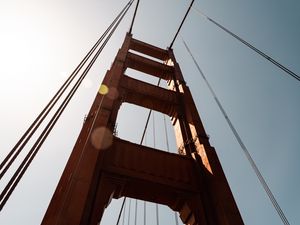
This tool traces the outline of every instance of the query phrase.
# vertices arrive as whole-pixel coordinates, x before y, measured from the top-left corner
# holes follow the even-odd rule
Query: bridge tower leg
[[[183,222],[192,225],[242,225],[243,222],[218,158],[214,149],[210,144],[189,89],[184,80],[178,64],[171,49],[165,50],[135,39],[128,33],[125,40],[112,65],[105,75],[103,82],[86,119],[43,220],[42,225],[65,224],[99,224],[105,209],[109,204],[112,198],[119,198],[125,196],[166,205],[175,211],[178,211]],[[148,108],[169,115],[174,128],[179,154],[170,153],[130,142],[119,138],[114,135],[114,129],[119,108],[123,102],[129,103]],[[130,77],[125,74],[127,67],[162,79],[168,83],[168,90]]]

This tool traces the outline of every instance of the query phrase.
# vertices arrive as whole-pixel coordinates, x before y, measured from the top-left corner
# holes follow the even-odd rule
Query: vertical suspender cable
[[[215,93],[211,86],[207,80],[199,65],[195,59],[185,41],[182,38],[185,47],[188,52],[189,53],[199,72],[204,80],[215,100],[220,110],[227,122],[236,139],[243,151],[246,157],[255,173],[264,189],[276,210],[282,221],[284,225],[289,225],[289,223],[285,215],[275,198],[266,182],[259,170],[256,164],[250,154],[250,153],[246,147],[237,131],[231,121],[226,112]]]
[[[166,122],[165,115],[163,115],[164,123],[165,137],[166,141],[167,151],[170,152],[169,144],[168,140],[168,136]],[[178,225],[178,222],[177,215],[176,211],[174,211],[175,221],[176,225]]]
[[[168,136],[166,122],[165,115],[163,115],[164,121],[165,138],[166,140],[167,151],[170,152],[169,144],[168,140]],[[177,212],[175,211],[174,210],[175,224],[178,225],[178,223]]]
[[[178,225],[178,221],[177,212],[174,212],[175,218],[175,224]]]
[[[156,224],[159,225],[159,208],[157,202],[156,205]]]
[[[145,137],[145,136],[149,122],[152,111],[151,109],[150,109],[147,117],[145,125],[141,139],[140,144],[140,145],[142,144]],[[160,85],[161,79],[160,77],[157,84],[158,87]]]
[[[149,122],[152,111],[150,108],[147,118],[143,132],[140,142],[140,146],[141,145],[143,144],[146,132]],[[123,207],[121,207],[116,225],[118,225],[121,214],[123,210]],[[157,84],[157,86],[159,86],[161,79],[160,77]],[[126,201],[126,196],[123,200],[122,206],[123,206],[125,201]],[[146,202],[143,203],[146,204]]]
[[[146,201],[144,201],[144,225],[146,225]]]
[[[155,119],[155,114],[153,111],[152,115],[153,123],[153,147],[156,148],[156,134]],[[159,225],[159,212],[158,205],[157,203],[155,204],[156,210],[156,224]]]
[[[194,10],[206,19],[214,24],[233,37],[248,47],[253,50],[260,55],[282,70],[289,75],[300,81],[300,76],[295,73],[268,55],[252,45],[243,39],[226,28],[209,17],[199,10],[197,8],[193,7]]]
[[[131,209],[131,199],[129,199],[129,203],[128,216],[128,225],[130,225]]]
[[[138,201],[136,198],[135,205],[135,215],[134,224],[137,225],[137,207]]]
[[[166,118],[165,117],[167,116],[163,115],[164,125],[165,136],[166,142],[167,151],[170,152],[169,144],[168,137],[168,133],[166,123]]]
[[[156,148],[156,139],[155,130],[156,132],[155,123],[155,114],[153,111],[152,116],[153,121],[152,119],[153,125],[152,123],[153,127],[152,133],[153,137],[153,147]]]

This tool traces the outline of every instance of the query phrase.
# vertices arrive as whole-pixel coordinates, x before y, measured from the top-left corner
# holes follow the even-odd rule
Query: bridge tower
[[[90,110],[43,220],[42,225],[67,224],[98,224],[101,220],[104,211],[110,202],[112,198],[129,197],[166,205],[174,211],[178,211],[183,222],[192,225],[242,225],[243,222],[218,158],[214,149],[210,144],[189,89],[184,80],[179,66],[171,49],[165,50],[132,38],[132,34],[128,34],[111,67],[107,72]],[[179,154],[170,153],[130,142],[119,138],[114,135],[114,130],[119,108],[123,102],[129,103],[148,108],[169,115],[174,128]],[[131,68],[162,79],[168,83],[168,90],[130,77],[125,74],[127,68]]]

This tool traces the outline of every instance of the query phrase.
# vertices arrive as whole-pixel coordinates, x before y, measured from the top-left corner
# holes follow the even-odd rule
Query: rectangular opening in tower
[[[121,213],[119,224],[144,224],[145,221],[149,225],[157,224],[157,217],[160,224],[174,224],[183,225],[178,213],[174,211],[167,206],[150,202],[131,198],[126,198],[123,209]],[[120,213],[121,208],[124,198],[118,199],[113,199],[110,204],[106,209],[104,213],[103,217],[100,224],[116,224],[117,219]]]
[[[177,153],[176,141],[175,140],[174,130],[170,120],[169,116],[163,114],[159,112],[152,110],[149,119],[147,127],[146,125],[148,116],[150,110],[146,108],[127,103],[123,103],[118,113],[117,121],[116,126],[116,135],[120,138],[137,144],[141,144],[140,143],[146,126],[146,129],[142,145],[154,148],[173,153]]]
[[[147,83],[152,85],[157,86],[159,79],[160,78],[155,77],[145,73],[129,68],[127,68],[125,72],[125,75],[130,77]],[[160,87],[166,88],[167,86],[165,81],[161,81],[160,83]]]

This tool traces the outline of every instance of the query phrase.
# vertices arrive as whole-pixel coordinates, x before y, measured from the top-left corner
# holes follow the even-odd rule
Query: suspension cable
[[[195,7],[193,7],[194,11],[196,12],[206,19],[211,22],[236,39],[248,47],[253,50],[258,54],[260,55],[273,64],[282,70],[289,75],[300,81],[300,76],[295,73],[277,61],[267,54],[263,52],[243,39],[226,28],[205,14]]]
[[[124,225],[125,217],[126,202],[126,197],[124,197],[121,207],[120,212],[118,216],[117,222],[116,225],[118,225],[122,214],[122,211],[124,215],[123,220],[123,225]],[[124,212],[123,210],[124,208]]]
[[[166,123],[166,117],[167,116],[163,115],[164,126],[165,136],[167,150],[169,153],[170,151],[168,138],[168,133]]]
[[[134,13],[130,27],[129,32],[131,35],[132,31],[132,30],[135,19],[139,4],[140,0],[138,0],[136,5]]]
[[[178,225],[178,219],[176,211],[174,212],[175,218],[175,224]]]
[[[135,205],[135,215],[134,224],[137,225],[137,209],[138,201],[136,198]]]
[[[156,224],[159,225],[159,210],[157,202],[156,205]]]
[[[126,206],[126,202],[124,202],[125,204],[123,214],[122,225],[125,225],[125,218]]]
[[[42,123],[50,112],[72,82],[78,74],[85,64],[87,62],[103,40],[109,31],[116,23],[128,6],[130,4],[128,3],[117,16],[97,41],[81,62],[79,64],[60,88],[50,101],[30,126],[22,136],[17,143],[0,164],[0,180],[4,175],[21,152],[31,138]]]
[[[146,201],[144,201],[144,225],[146,225]]]
[[[153,133],[153,147],[156,148],[156,133],[155,118],[155,114],[153,111],[152,115],[153,127],[153,131],[152,129]],[[158,205],[156,202],[155,206],[156,210],[156,225],[159,225],[159,212]]]
[[[153,139],[153,148],[156,148],[156,137],[155,132],[156,134],[155,119],[155,112],[153,112],[152,115],[152,123],[153,127],[152,131]]]
[[[164,123],[165,136],[167,151],[170,152],[169,144],[168,139],[168,134],[167,130],[166,121],[165,117],[167,116],[163,115]],[[175,224],[178,225],[178,223],[177,212],[175,211],[174,210]]]
[[[130,1],[131,4],[127,5],[127,8],[124,13],[119,19],[118,21],[112,29],[105,40],[96,53],[89,64],[68,94],[47,125],[22,162],[9,181],[0,195],[0,210],[1,210],[9,198],[22,177],[31,163],[35,156],[53,128],[56,123],[66,107],[84,79],[94,63],[104,48],[121,21],[125,15],[133,1]]]
[[[146,202],[145,200],[143,206],[144,204],[144,222],[143,220],[144,224],[145,225],[146,225]],[[145,137],[145,142],[144,140],[146,146],[147,144],[147,134]]]
[[[194,0],[192,0],[192,1],[183,19],[174,37],[171,43],[169,48],[171,49],[179,33],[186,18],[189,13],[192,6],[194,2]]]
[[[255,162],[251,156],[250,153],[245,145],[242,140],[240,136],[235,128],[218,98],[207,79],[206,78],[199,65],[194,57],[185,41],[182,39],[184,45],[191,57],[198,70],[213,96],[215,101],[229,126],[246,157],[255,173],[264,189],[281,219],[284,225],[289,225],[289,223],[284,213],[280,207],[269,187],[262,175]]]
[[[130,225],[130,221],[131,211],[131,199],[132,201],[131,197],[129,200],[129,204],[128,215],[128,225]]]

